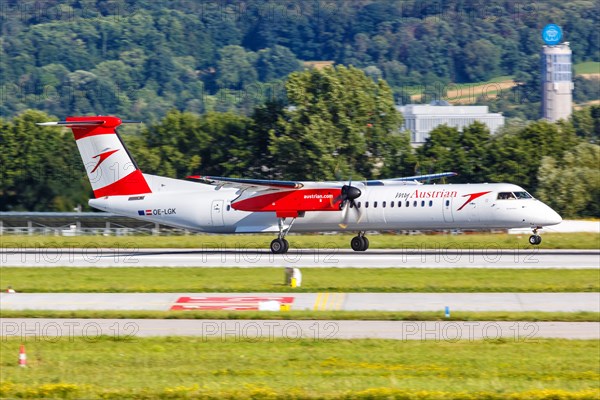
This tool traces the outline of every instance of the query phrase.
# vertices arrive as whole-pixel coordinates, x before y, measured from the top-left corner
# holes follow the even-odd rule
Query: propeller
[[[354,186],[353,187],[351,179],[348,184],[342,186],[340,195],[333,201],[334,204],[340,201],[340,210],[342,210],[342,221],[339,225],[342,229],[346,229],[348,224],[349,208],[353,208],[359,214],[358,221],[359,223],[362,216],[360,209],[356,205],[355,200],[360,197],[362,193],[361,190]]]

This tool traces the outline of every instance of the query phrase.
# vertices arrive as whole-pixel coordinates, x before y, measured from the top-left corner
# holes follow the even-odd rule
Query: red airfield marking
[[[268,296],[269,297],[249,296],[205,297],[186,297],[180,297],[170,309],[171,310],[220,310],[245,311],[258,310],[259,302],[270,301],[277,301],[283,304],[292,304],[294,301],[294,297]]]

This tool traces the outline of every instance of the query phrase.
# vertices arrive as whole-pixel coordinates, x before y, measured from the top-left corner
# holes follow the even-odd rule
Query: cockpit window
[[[516,198],[512,192],[499,192],[498,195],[497,199],[500,200],[511,200],[516,199]]]
[[[517,199],[529,199],[534,198],[527,192],[524,191],[520,192],[514,192],[514,196],[515,195]]]
[[[534,198],[527,192],[523,191],[521,192],[499,192],[497,198],[499,200],[505,200],[524,199],[529,199]]]

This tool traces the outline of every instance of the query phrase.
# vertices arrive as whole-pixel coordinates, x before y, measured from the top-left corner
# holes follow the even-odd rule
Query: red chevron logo
[[[94,173],[103,162],[111,155],[118,151],[120,149],[111,150],[108,148],[104,150],[103,151],[103,152],[91,158],[99,158],[97,163],[96,165],[90,173]]]
[[[481,192],[463,195],[462,197],[466,197],[469,196],[469,197],[465,203],[456,211],[458,211],[462,210],[467,204],[476,199],[486,194],[490,193],[490,191],[485,191],[487,192]]]

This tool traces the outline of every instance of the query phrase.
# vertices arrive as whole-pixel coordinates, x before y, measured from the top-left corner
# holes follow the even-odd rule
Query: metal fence
[[[169,227],[154,223],[150,223],[110,213],[100,212],[0,212],[0,235],[42,235],[65,236],[97,235],[112,236],[143,235],[186,235],[191,233],[190,231]]]

